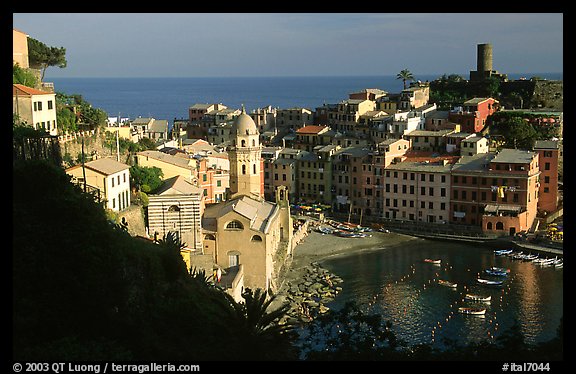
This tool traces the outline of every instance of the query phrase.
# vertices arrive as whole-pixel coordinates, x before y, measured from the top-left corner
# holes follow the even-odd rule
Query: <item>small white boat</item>
[[[503,272],[510,273],[510,269],[509,268],[495,267],[491,267],[490,270],[499,272]]]
[[[449,282],[451,281],[442,280],[438,280],[438,284],[444,286],[452,288],[456,288],[457,287],[457,283]]]
[[[554,263],[555,259],[549,258],[538,258],[531,261],[534,263],[545,266],[546,265],[551,265]]]
[[[559,259],[554,262],[554,267],[557,268],[563,268],[563,259]]]
[[[424,258],[424,262],[434,264],[441,264],[441,259],[432,259],[426,258],[425,260]]]
[[[495,285],[495,286],[504,284],[503,283],[503,281],[499,280],[490,280],[481,278],[477,278],[477,282],[481,284],[488,285]]]
[[[484,315],[486,311],[486,308],[477,308],[463,307],[459,307],[458,310],[459,313],[471,315]]]
[[[498,256],[507,255],[512,253],[514,251],[511,249],[504,249],[500,250],[494,250],[494,254]]]
[[[491,300],[491,296],[485,296],[473,294],[466,294],[465,297],[466,300],[473,301],[486,302],[490,302]]]

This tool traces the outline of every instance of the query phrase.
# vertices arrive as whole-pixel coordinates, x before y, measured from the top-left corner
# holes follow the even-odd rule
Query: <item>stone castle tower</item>
[[[230,188],[231,198],[243,195],[245,195],[255,198],[263,198],[263,189],[262,166],[261,153],[262,147],[259,142],[259,132],[252,118],[246,114],[244,107],[242,107],[242,112],[234,121],[232,127],[232,146],[229,151],[230,169]]]

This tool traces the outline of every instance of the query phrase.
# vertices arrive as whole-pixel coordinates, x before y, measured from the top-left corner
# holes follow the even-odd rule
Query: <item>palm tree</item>
[[[403,69],[397,76],[396,79],[401,79],[403,82],[404,89],[406,89],[406,81],[408,80],[413,81],[414,79],[414,77],[412,73],[407,69]]]
[[[290,307],[287,303],[272,311],[267,310],[275,299],[275,295],[267,299],[267,293],[261,289],[252,290],[247,287],[242,294],[245,302],[237,302],[228,293],[222,293],[227,300],[227,316],[226,320],[232,329],[230,339],[233,335],[241,340],[243,347],[238,347],[244,359],[274,359],[281,356],[286,357],[290,354],[292,347],[290,343],[294,325],[288,322],[283,322]]]

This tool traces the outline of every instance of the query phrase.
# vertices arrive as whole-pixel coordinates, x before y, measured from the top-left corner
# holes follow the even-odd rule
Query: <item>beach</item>
[[[396,246],[417,239],[411,236],[393,233],[370,232],[371,236],[363,238],[346,238],[312,231],[294,248],[292,263],[281,282],[281,286],[277,293],[277,300],[272,304],[278,306],[282,303],[289,302],[294,305],[293,294],[294,288],[306,283],[307,287],[316,282],[310,277],[314,274],[321,273],[323,279],[326,275],[338,279],[337,274],[330,274],[321,266],[324,260],[338,256],[347,256]],[[345,283],[340,286],[345,287]]]

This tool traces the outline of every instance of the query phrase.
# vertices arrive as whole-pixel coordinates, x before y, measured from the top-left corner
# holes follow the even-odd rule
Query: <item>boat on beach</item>
[[[438,280],[438,284],[444,286],[452,288],[456,288],[457,287],[457,283],[455,283],[445,280]]]
[[[441,264],[441,259],[432,259],[426,258],[425,260],[424,258],[424,262],[434,264]]]
[[[463,307],[459,307],[458,310],[459,313],[471,315],[484,315],[486,311],[486,308],[481,308]]]
[[[490,302],[491,300],[491,296],[485,296],[474,294],[466,294],[465,297],[465,299],[471,301],[486,302]]]

